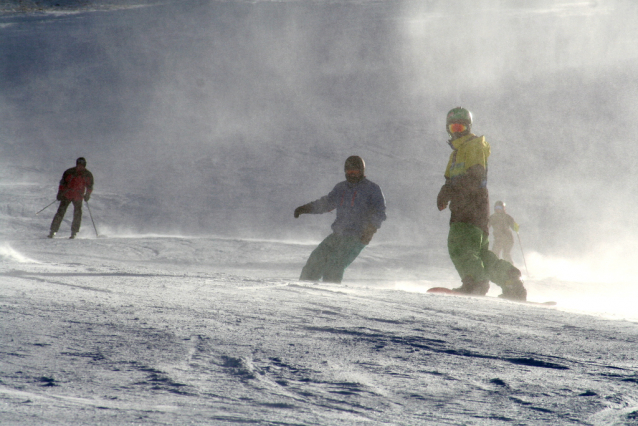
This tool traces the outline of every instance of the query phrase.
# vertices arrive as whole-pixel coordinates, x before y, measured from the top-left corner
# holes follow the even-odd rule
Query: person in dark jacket
[[[92,173],[86,167],[87,162],[85,158],[81,157],[76,160],[76,166],[65,171],[59,184],[57,198],[60,202],[59,207],[52,221],[48,238],[53,238],[59,229],[69,204],[73,203],[74,211],[70,238],[73,239],[80,230],[82,215],[82,201],[89,201],[93,189],[94,181]]]
[[[450,136],[449,144],[452,149],[445,173],[445,183],[441,188],[437,198],[438,209],[442,211],[449,206],[451,213],[448,240],[448,249],[451,259],[461,278],[462,286],[454,290],[469,294],[484,295],[489,291],[489,281],[493,282],[502,288],[503,292],[500,297],[515,300],[526,300],[527,292],[520,278],[522,273],[510,263],[497,257],[493,252],[489,251],[489,197],[487,185],[488,158],[492,150],[484,136],[477,136],[471,133],[472,114],[465,108],[457,107],[448,112],[446,123],[447,131]]]
[[[332,226],[332,234],[325,238],[311,254],[301,273],[300,280],[317,281],[321,279],[325,282],[341,283],[345,269],[352,263],[371,239],[386,218],[385,209],[385,200],[380,187],[365,177],[365,164],[362,158],[358,156],[349,156],[344,165],[346,180],[336,185],[329,194],[315,201],[296,208],[293,215],[296,219],[302,214],[317,214],[329,212],[336,209],[336,218]]]
[[[493,230],[494,240],[492,250],[498,257],[512,263],[511,251],[514,244],[514,239],[512,234],[512,230],[518,233],[519,229],[519,225],[515,221],[512,216],[506,213],[505,203],[501,201],[497,201],[494,206],[494,212],[489,219],[489,225]]]

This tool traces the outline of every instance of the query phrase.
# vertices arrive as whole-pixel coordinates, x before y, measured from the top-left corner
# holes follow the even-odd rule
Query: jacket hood
[[[456,139],[449,141],[449,143],[452,148],[452,149],[457,150],[462,145],[466,142],[477,137],[475,134],[470,133],[466,135]],[[479,138],[484,139],[484,136],[480,136]]]

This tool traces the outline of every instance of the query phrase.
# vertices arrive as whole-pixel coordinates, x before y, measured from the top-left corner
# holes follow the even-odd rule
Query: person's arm
[[[387,219],[386,212],[386,207],[385,198],[382,191],[379,186],[375,185],[374,189],[371,195],[369,206],[371,210],[370,223],[377,228],[377,229],[381,227],[382,222]]]
[[[69,170],[66,170],[63,174],[63,175],[59,183],[58,193],[57,194],[56,198],[59,202],[63,199],[63,195],[68,191],[66,179],[69,174]]]
[[[373,236],[381,226],[382,222],[386,220],[386,207],[384,195],[380,188],[376,185],[374,185],[373,190],[370,197],[369,206],[371,213],[369,217],[369,222],[366,224],[361,237],[361,242],[365,245],[369,244]]]
[[[335,209],[337,205],[336,201],[338,190],[339,185],[337,185],[329,194],[319,199],[301,206],[297,207],[294,212],[294,217],[297,218],[302,214],[319,214],[331,211]]]
[[[93,176],[90,172],[86,171],[87,174],[85,178],[86,184],[86,189],[84,197],[84,200],[88,202],[91,196],[91,194],[93,190],[94,181]]]
[[[490,147],[482,136],[469,141],[464,156],[464,163],[466,168],[463,173],[453,178],[453,182],[454,186],[459,186],[466,190],[471,190],[485,187],[487,182],[487,161],[490,154]]]
[[[448,205],[451,200],[451,196],[452,190],[451,186],[450,179],[446,178],[446,182],[441,188],[438,194],[437,199],[437,206],[440,211],[444,210]]]
[[[472,189],[485,187],[487,174],[486,169],[483,165],[479,164],[475,164],[468,169],[463,175],[455,177],[454,180],[454,186],[462,187],[464,189]]]
[[[508,216],[510,223],[510,227],[514,232],[518,233],[519,231],[519,226],[514,220],[511,216],[508,215]]]

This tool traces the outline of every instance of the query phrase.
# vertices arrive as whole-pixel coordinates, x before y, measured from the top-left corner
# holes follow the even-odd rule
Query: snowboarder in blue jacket
[[[319,214],[329,212],[336,208],[336,218],[332,226],[333,233],[323,240],[311,254],[301,273],[300,280],[318,281],[323,278],[324,282],[340,283],[343,278],[344,271],[356,258],[363,249],[371,240],[374,234],[386,218],[385,209],[385,200],[380,187],[365,177],[365,164],[362,158],[358,156],[349,156],[345,163],[345,170],[346,180],[337,184],[329,194],[315,201],[296,208],[293,215],[296,219],[302,214]]]

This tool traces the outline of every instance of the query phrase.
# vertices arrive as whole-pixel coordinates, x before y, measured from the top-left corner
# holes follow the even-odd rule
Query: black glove
[[[294,217],[297,218],[302,214],[307,214],[311,212],[312,210],[310,204],[306,204],[296,208],[294,212]]]
[[[58,201],[62,201],[62,193],[60,192],[58,192],[56,198]]]
[[[88,193],[87,192],[84,196],[84,200],[87,202],[88,202],[90,198],[90,194]]]
[[[376,233],[377,229],[374,225],[370,224],[368,224],[364,230],[361,239],[362,244],[367,245],[369,244],[374,234]]]

